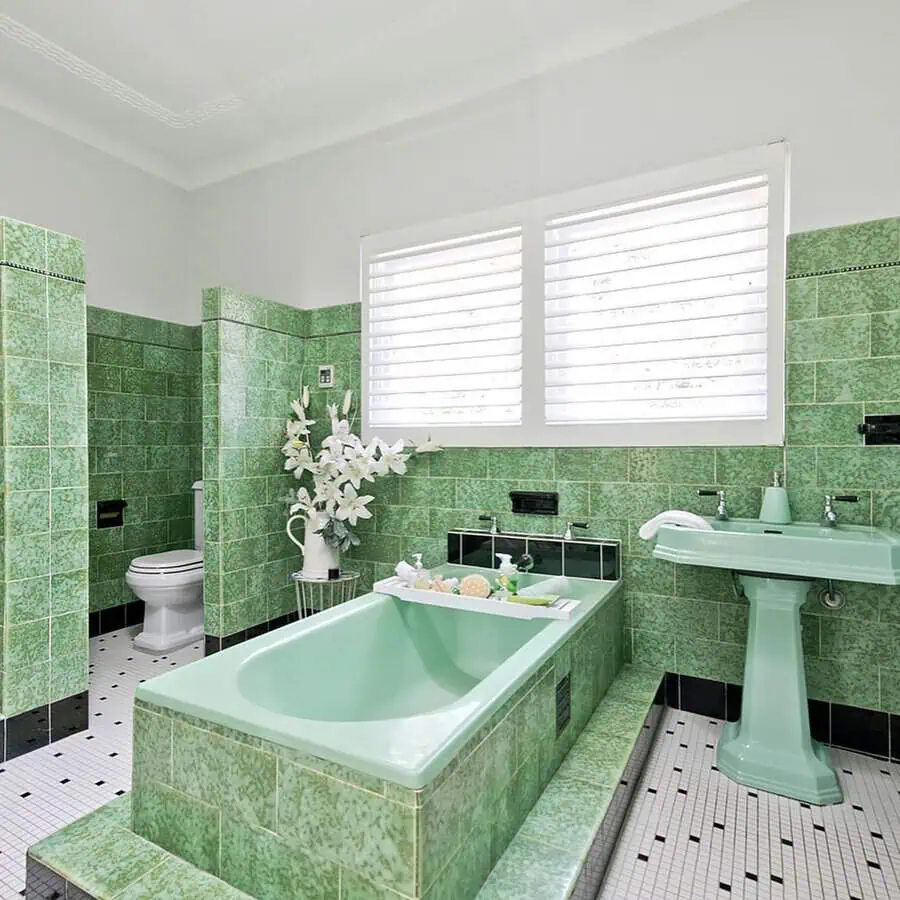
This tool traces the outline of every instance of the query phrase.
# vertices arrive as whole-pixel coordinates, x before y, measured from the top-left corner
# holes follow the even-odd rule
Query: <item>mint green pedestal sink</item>
[[[677,563],[727,569],[737,572],[750,606],[741,719],[725,726],[717,751],[717,768],[738,783],[819,805],[841,802],[842,795],[837,775],[829,763],[826,748],[811,739],[801,638],[800,612],[813,578],[885,584],[900,584],[900,536],[882,529],[860,526],[825,527],[814,524],[770,525],[754,520],[739,520],[711,521],[711,531],[664,525],[659,530],[653,556]]]

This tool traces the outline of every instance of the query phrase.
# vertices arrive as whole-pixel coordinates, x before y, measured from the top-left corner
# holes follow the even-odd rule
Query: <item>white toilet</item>
[[[145,602],[144,630],[134,638],[135,647],[156,652],[171,650],[202,638],[204,632],[203,621],[203,481],[193,483],[194,505],[194,549],[178,550],[138,557],[132,561],[126,574],[126,582],[138,598]]]

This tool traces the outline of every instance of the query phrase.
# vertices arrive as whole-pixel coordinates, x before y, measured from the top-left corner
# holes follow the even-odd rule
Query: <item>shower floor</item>
[[[845,798],[840,806],[816,807],[737,785],[715,770],[715,747],[724,723],[677,710],[666,710],[599,896],[601,900],[735,900],[771,898],[824,900],[896,900],[900,897],[900,765],[841,750],[831,750],[831,760],[838,770]]]

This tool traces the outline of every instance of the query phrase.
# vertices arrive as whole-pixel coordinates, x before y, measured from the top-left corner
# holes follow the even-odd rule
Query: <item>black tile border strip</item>
[[[811,732],[814,739],[831,746],[900,763],[900,714],[862,708],[810,698],[808,702]],[[735,721],[739,718],[742,696],[742,686],[718,681],[673,673],[666,673],[664,684],[665,703],[669,707],[728,721]]]
[[[865,264],[842,267],[791,274],[786,276],[786,281],[796,280],[797,279],[859,272],[889,268],[900,267],[900,260],[897,261]]]
[[[208,634],[204,635],[204,655],[208,656],[239,644],[299,620],[299,614],[294,611],[291,612],[227,636],[216,636]]]
[[[46,276],[55,278],[77,284],[86,285],[86,280],[56,272],[37,268],[2,260],[0,260],[0,267],[4,267]]]
[[[144,621],[145,608],[143,601],[137,600],[123,604],[89,612],[89,637],[94,637],[124,628],[140,624]]]
[[[496,539],[501,538],[526,541],[526,548],[529,541],[559,544],[562,558],[562,575],[566,576],[566,546],[588,546],[609,548],[613,557],[614,569],[613,577],[603,577],[603,561],[608,555],[602,552],[600,576],[592,580],[613,581],[621,580],[621,541],[603,538],[578,538],[567,540],[556,535],[551,535],[504,531],[493,534],[488,531],[454,529],[447,532],[448,550],[448,563],[455,565],[465,565],[462,561],[462,540],[464,536],[480,538],[487,538],[491,540],[491,568],[498,569],[494,543]],[[453,536],[459,537],[459,548],[455,559],[450,551]],[[561,573],[544,573],[535,568],[532,572],[550,576]],[[571,576],[578,577],[592,578],[592,576]]]
[[[273,333],[281,334],[303,340],[312,339],[307,335],[299,335],[293,332],[287,331],[267,325],[260,325],[250,323],[236,319],[219,316],[209,318],[202,318],[199,328],[206,324],[212,324],[218,322],[226,322],[252,328],[269,331]],[[336,336],[339,334],[359,334],[358,331],[348,332],[330,333],[320,337],[327,337]],[[269,302],[278,302],[276,301],[266,301]]]
[[[87,730],[89,722],[89,691],[85,691],[7,718],[0,723],[0,762],[7,762],[77,733]]]
[[[570,897],[596,897],[603,882],[642,774],[663,718],[664,702],[663,683],[660,688],[648,712],[625,767],[583,863]]]

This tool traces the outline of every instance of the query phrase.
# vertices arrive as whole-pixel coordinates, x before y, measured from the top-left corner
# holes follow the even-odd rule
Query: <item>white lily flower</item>
[[[360,455],[351,448],[346,448],[344,456],[346,461],[342,469],[343,480],[348,481],[354,488],[359,489],[362,480],[373,482],[375,477],[372,473],[371,468],[371,461],[364,455]]]
[[[380,455],[375,465],[379,474],[387,474],[391,472],[401,475],[407,471],[406,463],[408,459],[408,455],[403,454],[404,444],[402,438],[391,447],[383,443],[380,444]]]
[[[344,397],[343,405],[342,410],[342,414],[346,417],[349,412],[351,406],[352,400],[352,390],[347,390]]]
[[[337,404],[328,404],[326,408],[330,419],[333,420],[337,419]]]
[[[375,498],[370,495],[358,496],[352,484],[346,484],[338,502],[335,517],[340,520],[346,520],[352,525],[356,525],[358,520],[371,518],[372,512],[365,507]]]
[[[310,400],[310,392],[308,386],[304,385],[302,391],[302,405],[304,409],[308,408]]]

